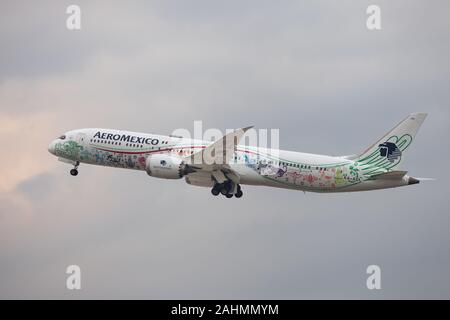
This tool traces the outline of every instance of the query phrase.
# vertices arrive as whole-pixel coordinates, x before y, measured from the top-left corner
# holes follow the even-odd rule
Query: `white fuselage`
[[[409,177],[405,175],[402,179],[373,179],[364,173],[371,169],[347,158],[259,148],[243,146],[238,146],[233,159],[228,166],[237,174],[240,184],[268,186],[317,192],[340,192],[359,191],[395,187],[407,185]],[[171,156],[183,158],[193,154],[207,147],[211,142],[198,140],[184,139],[179,137],[140,133],[108,129],[81,129],[67,132],[63,137],[55,140],[49,145],[49,151],[63,161],[73,163],[82,163],[139,170],[146,170],[147,159],[156,154],[166,154]],[[208,173],[196,172],[185,176],[187,182],[194,185],[203,186],[212,186],[214,182]]]

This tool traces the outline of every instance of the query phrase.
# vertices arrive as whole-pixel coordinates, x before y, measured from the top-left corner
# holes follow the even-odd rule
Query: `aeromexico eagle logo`
[[[402,153],[401,151],[395,143],[387,141],[379,145],[380,150],[379,148],[380,156],[382,157],[386,157],[391,163],[401,157]]]
[[[368,167],[364,170],[373,170],[373,168],[383,168],[388,170],[395,167],[400,163],[403,153],[408,148],[412,141],[412,136],[408,134],[404,134],[401,136],[393,135],[383,142],[376,145],[378,148],[374,148],[372,152],[361,159],[358,160],[358,165]]]

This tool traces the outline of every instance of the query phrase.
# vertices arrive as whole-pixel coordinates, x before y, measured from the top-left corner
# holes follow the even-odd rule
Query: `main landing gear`
[[[232,198],[234,194],[235,198],[240,198],[244,195],[241,189],[241,187],[238,183],[234,188],[234,183],[231,181],[226,181],[223,183],[216,183],[212,189],[211,188],[211,193],[215,196],[219,195],[220,194],[224,195],[227,198]]]
[[[77,176],[78,174],[78,170],[77,170],[80,163],[78,162],[80,161],[77,161],[73,169],[70,170],[70,174],[73,176]]]

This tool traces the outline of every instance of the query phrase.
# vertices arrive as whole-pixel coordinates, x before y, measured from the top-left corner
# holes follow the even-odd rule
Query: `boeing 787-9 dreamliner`
[[[49,144],[48,150],[62,161],[73,165],[70,174],[76,177],[80,163],[146,171],[149,176],[165,179],[183,179],[191,185],[211,188],[211,193],[215,196],[221,194],[227,197],[243,197],[241,185],[255,185],[291,189],[312,192],[340,192],[363,191],[398,187],[419,183],[420,179],[409,176],[406,171],[399,170],[399,166],[421,125],[426,117],[426,113],[413,113],[406,118],[374,144],[361,153],[349,156],[334,156],[320,155],[239,145],[239,141],[250,127],[235,130],[214,142],[189,139],[176,136],[167,136],[97,128],[80,129],[67,132]]]

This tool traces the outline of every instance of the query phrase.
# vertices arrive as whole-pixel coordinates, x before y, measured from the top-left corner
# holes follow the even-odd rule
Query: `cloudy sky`
[[[0,16],[0,178],[0,298],[192,298],[287,298],[450,298],[450,201],[448,164],[450,124],[449,1],[210,1],[126,1],[41,1],[37,3],[2,0]],[[213,198],[208,189],[187,186],[184,181],[166,181],[147,177],[147,173],[81,165],[76,179],[68,174],[70,166],[57,161],[47,150],[48,143],[62,133],[75,128],[100,127],[169,134],[176,128],[192,129],[194,120],[202,120],[206,128],[230,129],[254,124],[256,128],[280,129],[281,149],[336,155],[356,153],[372,143],[406,115],[418,111],[430,113],[402,166],[417,177],[434,177],[439,180],[409,187],[363,193],[327,195],[245,186],[243,199]],[[68,291],[65,286],[67,265],[78,264],[82,271],[82,291]],[[366,7],[372,3],[381,6],[382,31],[369,31],[366,27]],[[66,27],[66,7],[78,3],[82,13],[82,30],[70,32]],[[373,263],[382,269],[382,290],[366,289],[366,268]]]

